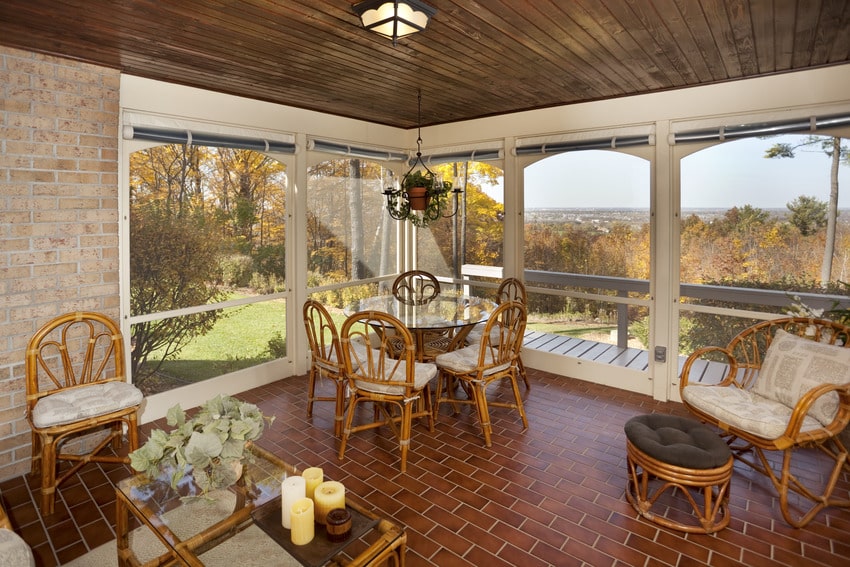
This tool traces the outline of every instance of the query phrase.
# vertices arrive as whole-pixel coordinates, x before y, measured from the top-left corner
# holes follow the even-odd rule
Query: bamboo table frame
[[[236,495],[234,510],[230,515],[183,541],[174,533],[162,516],[165,512],[183,506],[182,496],[191,495],[194,487],[189,483],[183,483],[177,491],[171,488],[167,478],[150,479],[142,473],[120,481],[116,487],[116,526],[118,567],[148,567],[168,565],[205,566],[199,556],[253,524],[252,511],[258,506],[280,496],[281,479],[287,475],[300,474],[296,469],[262,448],[252,445],[253,460],[246,465],[240,483],[231,488]],[[347,493],[346,504],[367,517],[379,520],[371,532],[362,538],[362,550],[355,558],[348,558],[340,552],[325,565],[330,566],[362,567],[385,564],[404,567],[406,550],[406,534],[402,528],[388,520],[380,518],[357,501],[357,497]],[[167,550],[164,554],[145,563],[139,562],[129,545],[130,513],[144,526],[151,530]]]

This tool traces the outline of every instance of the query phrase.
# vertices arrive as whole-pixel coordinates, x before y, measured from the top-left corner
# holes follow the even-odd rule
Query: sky
[[[768,148],[778,142],[800,140],[804,136],[779,136],[767,139],[751,138],[726,142],[690,155],[682,160],[682,208],[725,208],[747,205],[760,208],[782,208],[801,195],[812,196],[822,201],[828,201],[830,160],[817,146],[807,151],[797,151],[795,158],[769,159],[763,157]],[[649,165],[647,161],[630,155],[601,150],[557,154],[540,161],[525,169],[525,203],[527,208],[649,208]],[[850,208],[850,166],[842,164],[839,171],[839,208]]]

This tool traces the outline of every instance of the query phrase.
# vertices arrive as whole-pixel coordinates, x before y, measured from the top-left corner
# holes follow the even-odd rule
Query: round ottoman
[[[726,527],[730,520],[728,504],[733,461],[731,451],[726,443],[718,434],[696,420],[663,414],[648,414],[633,417],[626,423],[628,478],[626,497],[638,513],[647,519],[665,527],[693,533],[713,533]],[[665,514],[654,513],[651,509],[668,490]],[[680,489],[681,495],[672,494]]]

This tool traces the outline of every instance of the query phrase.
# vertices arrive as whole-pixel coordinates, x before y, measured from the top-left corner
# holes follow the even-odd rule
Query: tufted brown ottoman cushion
[[[733,462],[732,453],[725,441],[714,431],[694,419],[661,414],[647,414],[631,418],[624,426],[627,442],[627,458],[629,478],[626,493],[627,498],[638,513],[655,523],[678,530],[697,533],[713,533],[727,526],[730,520],[728,501]],[[692,508],[692,514],[685,513],[676,506],[667,506],[666,515],[657,513],[652,509],[661,496],[676,498],[675,488],[693,494],[687,498]]]
[[[646,454],[662,462],[682,467],[697,469],[709,469],[723,466],[731,456],[731,452],[727,444],[718,434],[694,419],[662,414],[647,414],[631,418],[624,427],[626,436],[632,444]]]

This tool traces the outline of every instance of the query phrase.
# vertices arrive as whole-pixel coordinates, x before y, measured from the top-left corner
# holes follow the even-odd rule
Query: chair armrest
[[[719,383],[712,383],[711,386],[726,386],[734,382],[737,374],[738,364],[731,352],[725,348],[716,346],[709,346],[698,349],[688,356],[683,366],[679,382],[680,391],[689,384],[690,373],[693,365],[695,363],[707,354],[717,352],[725,355],[728,368],[727,373]],[[691,385],[709,385],[703,384],[695,383]]]
[[[2,502],[0,502],[0,529],[4,528],[9,530],[13,530],[11,522],[6,513],[3,507]]]
[[[806,392],[798,401],[793,410],[785,435],[800,442],[810,439],[819,439],[824,437],[823,430],[831,436],[838,435],[850,422],[850,384],[822,384]],[[834,419],[831,423],[823,426],[822,430],[808,431],[801,435],[800,430],[806,417],[814,403],[823,396],[835,391],[839,397],[839,406]]]

